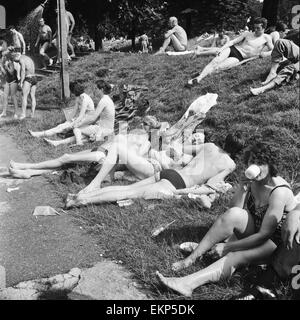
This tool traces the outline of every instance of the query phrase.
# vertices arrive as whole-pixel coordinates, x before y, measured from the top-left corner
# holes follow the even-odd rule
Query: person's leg
[[[260,246],[252,249],[242,251],[232,252],[228,254],[202,270],[187,276],[179,278],[168,278],[163,276],[157,271],[157,275],[163,284],[185,296],[191,297],[193,290],[202,285],[213,282],[218,282],[219,280],[229,278],[234,273],[237,268],[251,264],[260,264],[269,262],[270,258],[277,246],[270,240],[269,240]]]
[[[72,58],[76,56],[75,54],[74,47],[71,42],[71,37],[69,34],[67,38],[67,43],[68,47],[71,51],[71,55],[70,57]]]
[[[254,88],[250,87],[250,90],[253,95],[256,96],[265,92],[265,91],[273,89],[276,85],[276,82],[275,81],[271,81],[271,82],[264,86],[258,88]]]
[[[155,183],[153,183],[155,177],[151,177],[145,180],[150,184],[134,184],[130,186],[105,188],[91,192],[91,193],[78,194],[77,198],[68,202],[66,205],[67,207],[90,204],[97,204],[107,202],[112,202],[127,199],[143,198],[146,199],[155,199],[160,198],[161,195],[170,195],[175,191],[175,187],[168,181],[164,180]]]
[[[9,168],[10,175],[16,178],[23,179],[28,179],[34,176],[37,176],[48,173],[50,173],[54,170],[39,170],[31,169],[21,170],[17,169]]]
[[[170,38],[171,40],[172,45],[175,51],[178,52],[185,51],[186,49],[186,47],[182,45],[178,38],[173,34]]]
[[[193,84],[193,80],[197,80],[195,81],[198,83],[204,78],[210,74],[216,71],[222,63],[228,59],[231,64],[236,63],[236,64],[240,61],[236,58],[229,57],[230,53],[230,48],[227,48],[221,52],[219,56],[215,57],[203,70],[198,77],[197,77],[188,81],[189,84]]]
[[[197,247],[186,259],[176,262],[172,266],[173,271],[178,271],[189,266],[194,263],[196,259],[200,257],[208,251],[216,244],[221,242],[228,238],[234,234],[239,238],[243,238],[252,234],[255,232],[255,228],[253,218],[248,213],[248,212],[240,208],[235,207],[228,210],[222,215],[217,219],[213,225],[206,234]]]
[[[31,102],[31,118],[33,118],[35,113],[36,105],[36,96],[35,98],[36,90],[36,85],[33,85],[30,90]]]
[[[17,118],[18,106],[17,92],[18,88],[18,84],[15,82],[10,84],[10,92],[11,96],[14,106],[15,109],[14,114],[14,118]]]
[[[26,117],[27,102],[29,93],[30,93],[31,85],[28,81],[24,81],[22,89],[22,114],[20,118],[21,119],[27,118]]]
[[[3,109],[1,115],[0,113],[0,118],[3,117],[5,117],[7,114],[8,100],[10,89],[8,82],[7,84],[6,82],[4,86],[3,97]]]
[[[200,50],[198,47],[195,51],[195,56],[203,56],[214,55],[216,56],[218,49],[219,48],[204,48],[200,47]]]
[[[97,162],[102,159],[101,158],[101,157],[105,158],[105,154],[103,152],[99,151],[92,152],[89,150],[85,150],[85,151],[72,154],[65,154],[62,156],[56,159],[41,162],[37,163],[19,163],[12,161],[10,163],[10,167],[14,169],[24,170],[29,169],[56,169],[61,167],[66,164],[80,162]]]
[[[61,133],[65,132],[64,131],[72,129],[72,126],[70,121],[67,121],[55,127],[44,131],[34,132],[29,130],[29,133],[34,137],[48,137]]]
[[[56,147],[60,145],[68,144],[73,143],[77,142],[76,141],[75,137],[73,137],[75,136],[71,137],[61,140],[52,140],[45,138],[44,137],[44,141],[45,141],[49,144]]]
[[[49,47],[49,42],[45,42],[40,48],[40,55],[41,55],[43,59],[44,66],[45,68],[47,64],[51,64],[51,60],[49,56],[46,53],[46,51]]]

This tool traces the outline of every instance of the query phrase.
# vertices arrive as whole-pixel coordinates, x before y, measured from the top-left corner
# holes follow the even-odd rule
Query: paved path
[[[46,277],[66,272],[75,267],[86,267],[100,260],[100,251],[96,244],[96,240],[84,232],[72,222],[72,217],[67,214],[59,216],[43,217],[34,217],[32,213],[35,207],[41,205],[50,205],[59,202],[51,185],[42,177],[38,177],[28,180],[15,180],[8,176],[6,167],[11,159],[25,161],[26,157],[16,146],[11,137],[4,136],[0,129],[0,265],[5,266],[7,278],[7,288],[22,281]],[[19,187],[19,190],[8,193],[7,187]]]

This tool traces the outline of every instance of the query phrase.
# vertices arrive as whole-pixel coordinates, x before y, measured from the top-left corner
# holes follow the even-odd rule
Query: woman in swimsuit
[[[11,96],[15,109],[14,119],[18,118],[17,114],[18,106],[17,94],[18,86],[17,72],[14,67],[10,53],[4,52],[3,55],[2,59],[2,63],[0,65],[0,73],[4,74],[5,81],[4,88],[4,97],[3,110],[1,114],[0,113],[0,118],[6,116],[9,96]]]
[[[178,278],[166,278],[157,271],[157,276],[163,284],[185,296],[191,296],[194,289],[204,284],[218,281],[231,276],[237,268],[251,264],[257,264],[268,263],[271,256],[281,241],[280,229],[285,218],[285,214],[293,210],[297,204],[290,186],[282,177],[278,176],[275,165],[278,154],[272,151],[269,146],[263,143],[258,143],[246,152],[245,159],[248,165],[257,165],[260,172],[252,181],[248,180],[240,184],[232,200],[232,207],[216,220],[216,221],[192,253],[185,259],[173,264],[172,269],[177,271],[189,266],[208,252],[219,260],[204,269],[190,275]]]

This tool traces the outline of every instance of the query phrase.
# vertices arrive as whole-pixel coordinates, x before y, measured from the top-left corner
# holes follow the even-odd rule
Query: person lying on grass
[[[94,103],[91,97],[85,93],[84,86],[77,81],[70,82],[70,90],[72,94],[76,97],[75,102],[73,113],[73,117],[72,119],[61,124],[53,128],[43,131],[36,132],[28,130],[32,136],[37,138],[54,136],[54,135],[68,131],[81,126],[86,117],[93,113],[95,110]]]
[[[270,71],[266,79],[262,84],[262,87],[256,88],[250,88],[251,93],[254,95],[258,95],[263,93],[274,88],[274,87],[279,86],[285,83],[288,83],[294,79],[299,79],[299,47],[293,41],[284,39],[279,39],[275,44],[274,48],[271,55],[272,63]]]
[[[231,40],[230,39],[225,33],[225,31],[223,28],[216,33],[214,35],[213,42],[212,42],[210,47],[206,47],[196,46],[194,54],[194,58],[196,56],[203,56],[212,55],[216,56],[220,50],[218,49],[222,47]]]
[[[265,57],[270,55],[273,48],[272,40],[270,36],[264,33],[264,31],[267,25],[267,20],[263,18],[257,18],[254,22],[254,32],[245,32],[236,38],[228,42],[222,47],[218,50],[217,55],[203,70],[200,74],[194,78],[188,81],[187,86],[192,86],[200,82],[204,78],[213,72],[234,67],[240,64],[243,60],[254,57]],[[270,51],[262,52],[262,51],[266,45]]]
[[[76,143],[78,145],[83,145],[87,140],[94,141],[104,141],[105,138],[113,134],[114,130],[115,114],[115,106],[112,100],[109,96],[111,89],[111,85],[104,80],[100,79],[96,83],[100,97],[100,100],[94,112],[91,112],[82,119],[78,124],[76,123],[73,129],[74,136],[66,139],[60,140],[52,140],[44,138],[45,141],[51,145],[56,146],[54,147],[64,144]]]
[[[282,177],[278,176],[276,165],[278,153],[272,150],[267,143],[257,143],[245,152],[245,163],[249,166],[255,165],[257,169],[255,174],[251,168],[252,180],[241,182],[231,202],[231,208],[219,217],[192,253],[186,258],[172,265],[173,271],[178,271],[191,265],[198,259],[208,252],[218,260],[202,270],[184,277],[176,278],[165,277],[157,271],[158,278],[164,285],[186,296],[191,296],[194,289],[207,283],[216,282],[230,277],[238,268],[252,264],[262,264],[269,263],[271,257],[275,250],[281,243],[281,226],[286,214],[294,210],[297,204],[290,186]],[[250,167],[244,172],[249,178]]]
[[[53,172],[55,170],[60,169],[67,164],[85,162],[95,162],[101,164],[105,159],[111,147],[118,142],[123,143],[126,139],[126,144],[131,148],[136,150],[136,153],[141,154],[146,153],[143,150],[145,145],[149,146],[148,135],[145,131],[141,130],[131,130],[126,137],[125,135],[118,135],[111,140],[106,141],[99,146],[92,149],[86,150],[79,152],[71,154],[65,154],[58,158],[37,163],[21,163],[10,161],[9,168],[8,168],[11,175],[16,178],[27,179],[31,178],[31,177]]]
[[[209,185],[223,181],[230,173],[234,171],[236,166],[230,155],[233,157],[243,148],[243,143],[234,136],[230,134],[226,138],[224,147],[224,151],[213,143],[207,143],[190,147],[190,154],[197,150],[196,155],[183,169],[176,170],[172,169],[164,170],[146,179],[128,186],[116,186],[106,187],[101,189],[99,185],[96,190],[86,193],[80,193],[74,196],[69,194],[66,203],[66,208],[90,204],[95,204],[107,202],[111,202],[128,199],[142,198],[147,199],[155,199],[168,198],[174,195],[177,190],[189,188],[195,185],[201,185],[205,183]],[[183,151],[187,153],[188,149]]]
[[[143,179],[153,175],[156,171],[160,171],[164,168],[179,166],[183,163],[187,163],[194,157],[187,154],[178,155],[180,154],[174,150],[172,146],[168,148],[174,154],[173,159],[167,156],[165,151],[159,151],[150,148],[150,143],[148,139],[148,133],[142,129],[134,129],[129,132],[128,135],[120,134],[110,140],[91,150],[87,150],[72,154],[65,154],[59,158],[38,163],[19,163],[11,161],[8,169],[11,175],[16,178],[26,179],[48,173],[67,164],[81,162],[97,162],[102,165],[100,172],[91,184],[81,192],[93,189],[101,184],[104,178],[109,174],[112,176],[118,165],[122,166],[122,164],[139,179]]]

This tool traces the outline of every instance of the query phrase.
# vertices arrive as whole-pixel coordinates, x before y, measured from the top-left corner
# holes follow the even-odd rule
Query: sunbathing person
[[[226,69],[239,65],[239,63],[246,59],[258,56],[263,57],[269,56],[273,47],[272,41],[270,36],[264,33],[267,24],[267,20],[263,18],[257,18],[254,22],[254,32],[245,32],[241,35],[234,39],[228,42],[221,48],[219,50],[216,57],[207,65],[199,75],[192,79],[188,81],[187,86],[191,86],[197,84],[204,78],[213,72],[221,70]],[[270,51],[267,52],[262,52],[262,51],[266,45]]]
[[[71,154],[65,154],[58,158],[37,163],[20,163],[11,161],[9,167],[9,171],[12,176],[16,178],[28,179],[31,177],[53,172],[53,171],[61,168],[65,165],[73,163],[88,162],[95,162],[102,163],[105,159],[112,145],[117,141],[124,143],[123,139],[119,139],[119,136],[116,136],[113,140],[109,140],[101,144],[101,146],[75,153]],[[144,146],[148,141],[148,135],[141,132],[137,130],[131,130],[128,135],[127,144],[138,150]]]
[[[256,88],[250,88],[251,93],[254,95],[258,95],[272,89],[285,83],[289,83],[291,80],[299,78],[299,47],[292,40],[281,39],[276,42],[273,50],[271,55],[272,63],[271,68],[269,74],[264,82],[262,82],[262,87]]]
[[[278,22],[275,27],[273,31],[270,33],[270,37],[271,35],[273,45],[275,45],[276,41],[280,39],[285,38],[285,37],[287,33],[287,25],[282,22]]]
[[[278,154],[270,149],[269,145],[262,143],[258,143],[245,153],[245,161],[249,167],[245,173],[249,180],[240,184],[232,200],[231,208],[219,217],[189,257],[173,264],[172,269],[177,271],[189,266],[208,252],[219,260],[204,269],[190,275],[180,278],[167,278],[157,272],[160,281],[168,287],[186,296],[191,296],[194,289],[204,284],[228,278],[239,268],[251,264],[259,264],[268,263],[277,246],[281,244],[281,226],[286,214],[294,209],[297,204],[289,184],[281,177],[277,175],[276,162]]]
[[[194,54],[194,56],[198,56],[217,55],[219,51],[219,48],[223,47],[224,45],[230,41],[230,38],[225,34],[225,30],[223,29],[222,28],[219,32],[214,34],[214,37],[210,47],[208,47],[196,46]]]
[[[168,30],[164,36],[165,40],[162,46],[159,50],[155,55],[161,54],[165,53],[166,49],[171,44],[176,52],[181,52],[186,50],[187,48],[188,41],[186,32],[182,27],[178,25],[178,19],[175,17],[170,17],[169,20],[169,25],[172,29]]]
[[[102,80],[98,80],[96,83],[99,92],[100,100],[94,112],[90,112],[84,119],[72,126],[75,128],[73,130],[74,136],[66,139],[60,140],[53,140],[45,139],[45,141],[54,146],[58,146],[64,144],[75,143],[78,145],[83,145],[84,142],[89,140],[92,141],[104,141],[105,138],[114,133],[115,111],[115,106],[112,100],[108,95],[111,91],[111,86],[106,81]]]
[[[43,131],[35,132],[29,131],[32,136],[37,138],[42,137],[48,137],[53,136],[57,134],[62,133],[80,126],[81,124],[86,118],[88,116],[95,111],[94,103],[90,96],[83,91],[85,91],[83,85],[76,81],[70,83],[70,90],[72,94],[76,97],[75,102],[73,113],[74,115],[71,120],[65,122],[61,124],[56,127]]]
[[[177,170],[171,169],[163,170],[159,173],[134,184],[127,186],[113,186],[100,189],[87,193],[80,193],[74,197],[70,196],[66,203],[66,207],[78,206],[93,203],[95,204],[100,203],[117,201],[127,199],[141,198],[148,199],[155,199],[173,196],[174,192],[179,189],[189,188],[195,185],[201,185],[205,183],[211,185],[220,181],[224,181],[225,177],[235,170],[235,164],[227,152],[234,155],[242,149],[242,144],[230,135],[226,138],[224,151],[218,147],[213,143],[207,143],[190,148],[191,153],[197,149],[197,155],[182,169]]]

